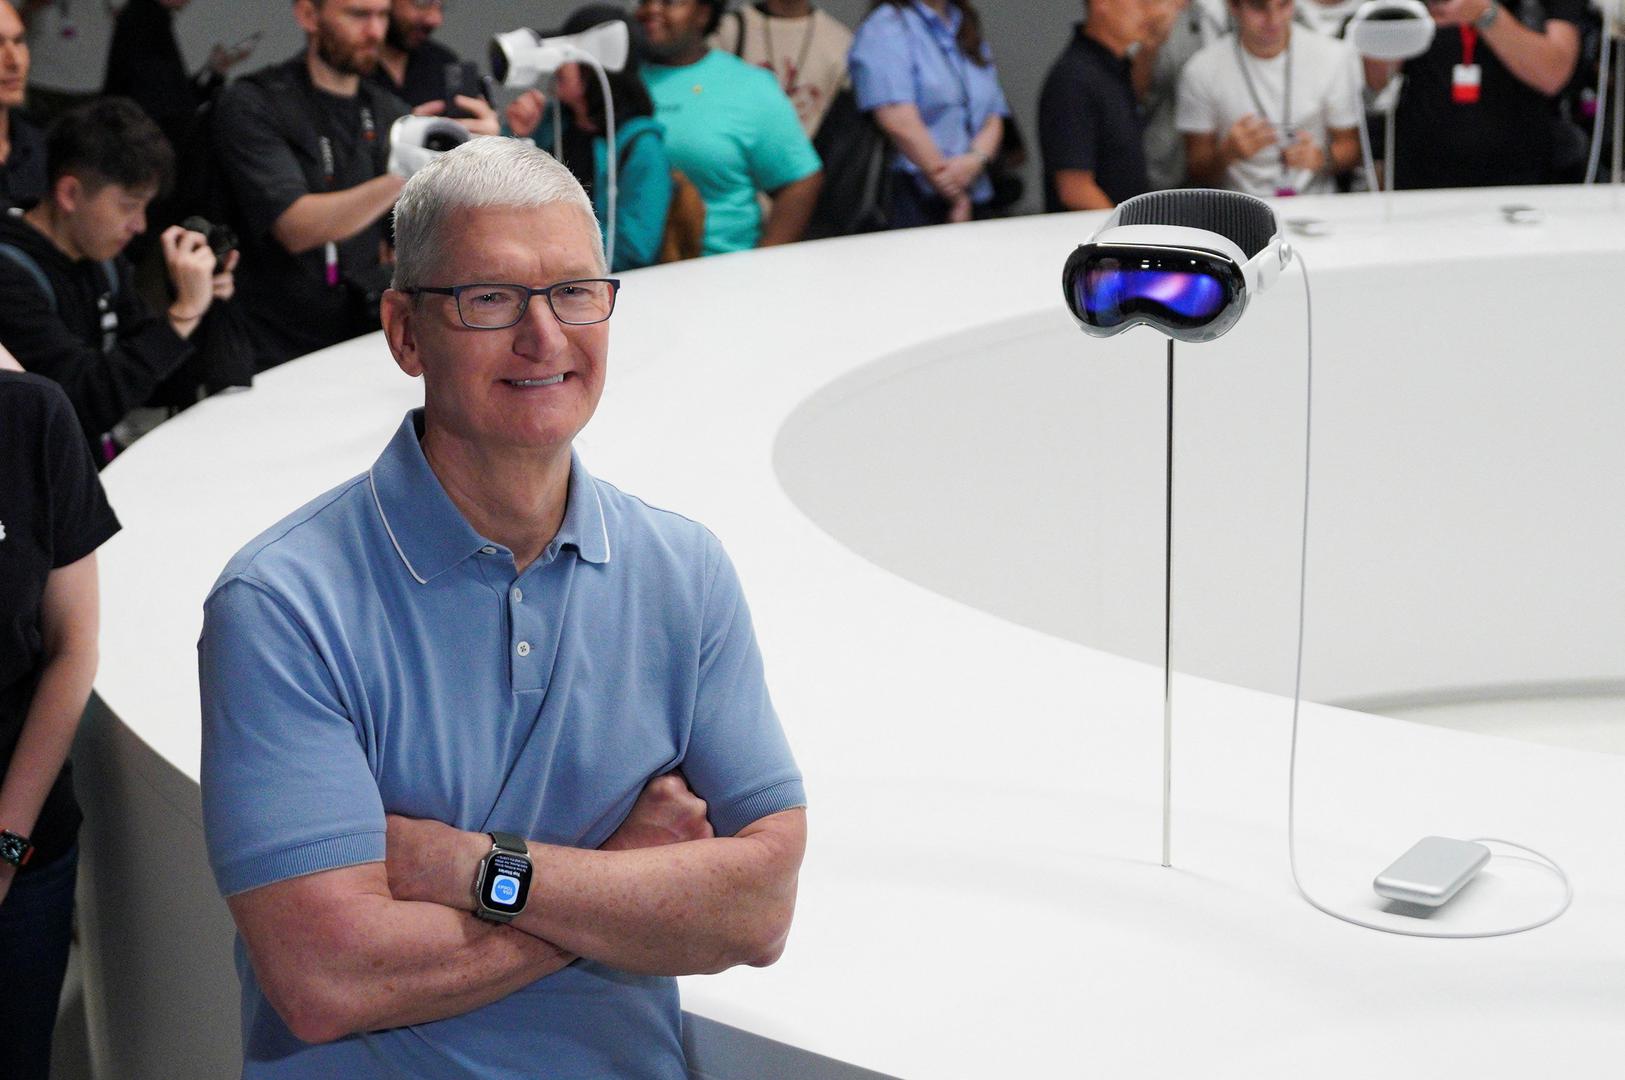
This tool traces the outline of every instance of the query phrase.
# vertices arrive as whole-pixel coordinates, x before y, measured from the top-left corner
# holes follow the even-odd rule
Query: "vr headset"
[[[1292,257],[1272,210],[1263,200],[1235,192],[1208,190],[1180,190],[1149,193],[1123,202],[1112,213],[1099,231],[1068,258],[1063,273],[1063,289],[1068,306],[1084,333],[1105,338],[1145,324],[1180,342],[1208,342],[1222,336],[1239,320],[1251,298],[1273,284]]]

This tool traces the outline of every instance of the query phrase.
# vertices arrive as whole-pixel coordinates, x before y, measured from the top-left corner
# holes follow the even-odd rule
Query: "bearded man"
[[[391,0],[296,0],[291,9],[308,42],[301,54],[238,80],[223,93],[210,124],[212,145],[243,252],[238,288],[259,352],[255,368],[259,370],[378,329],[378,298],[389,280],[386,217],[405,181],[389,171],[389,130],[408,107],[367,77],[377,68],[389,23]]]

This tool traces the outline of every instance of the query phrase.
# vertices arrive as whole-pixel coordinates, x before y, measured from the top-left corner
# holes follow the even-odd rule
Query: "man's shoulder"
[[[38,374],[0,370],[0,414],[4,414],[7,427],[32,431],[44,428],[62,419],[73,421],[72,407],[63,389],[54,381]]]
[[[334,566],[351,566],[366,511],[371,505],[369,474],[362,473],[323,493],[264,530],[231,558],[211,588],[210,597],[233,581],[244,580],[288,599],[308,589],[311,584],[336,577]]]
[[[657,552],[669,555],[682,562],[708,558],[713,550],[720,550],[720,545],[715,536],[706,526],[681,513],[652,504],[638,496],[624,491],[611,482],[593,476],[593,489],[599,500],[612,551],[612,557],[618,557],[623,551],[631,553]]]

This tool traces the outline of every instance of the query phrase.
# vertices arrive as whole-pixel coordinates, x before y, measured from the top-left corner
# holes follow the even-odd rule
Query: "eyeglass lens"
[[[464,322],[471,327],[498,329],[513,325],[522,317],[530,300],[529,290],[511,285],[479,285],[465,288],[458,297],[459,313]],[[614,307],[614,285],[604,280],[584,280],[554,285],[545,295],[555,316],[562,324],[581,325],[597,323],[608,319]]]

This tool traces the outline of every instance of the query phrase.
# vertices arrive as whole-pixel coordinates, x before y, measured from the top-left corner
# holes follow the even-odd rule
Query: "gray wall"
[[[982,0],[979,6],[1009,100],[1026,133],[1036,159],[1035,120],[1037,97],[1044,75],[1082,12],[1083,0]],[[231,43],[258,29],[265,32],[258,51],[246,66],[252,67],[293,54],[303,43],[289,13],[291,4],[274,0],[194,0],[177,20],[184,50],[191,64],[200,65],[214,42]],[[522,25],[555,26],[578,5],[577,0],[455,0],[439,38],[466,57],[483,59],[486,41],[492,33]],[[869,8],[868,0],[823,0],[821,7],[854,27]],[[1029,168],[1028,209],[1038,207],[1035,161]]]

